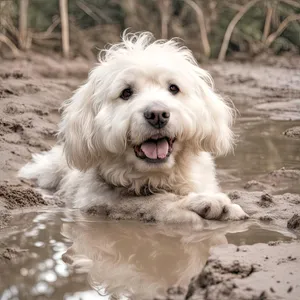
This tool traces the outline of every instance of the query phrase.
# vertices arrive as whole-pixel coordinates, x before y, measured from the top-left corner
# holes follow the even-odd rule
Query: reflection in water
[[[14,232],[1,239],[8,249],[12,249],[17,246],[22,251],[13,258],[13,263],[8,263],[1,257],[0,263],[1,267],[0,300],[17,299],[58,299],[75,300],[84,299],[88,300],[97,299],[152,299],[155,295],[164,293],[169,286],[176,285],[186,286],[192,277],[200,272],[207,259],[210,247],[217,245],[230,243],[239,244],[261,242],[267,242],[271,240],[290,239],[290,235],[286,232],[281,233],[270,227],[265,228],[251,221],[226,223],[208,221],[205,228],[180,227],[124,221],[112,222],[79,215],[74,213],[52,212],[54,213],[23,214],[13,220]]]
[[[90,291],[90,288],[86,281],[86,277],[75,273],[62,260],[62,255],[72,243],[60,234],[63,213],[59,212],[55,213],[26,213],[13,217],[9,234],[4,231],[0,231],[1,245],[3,252],[0,257],[0,300],[17,299],[65,299],[69,300],[82,299],[93,299],[92,296],[99,298],[98,294],[94,291]],[[83,298],[80,294],[87,295],[88,292],[89,297]]]
[[[121,296],[134,296],[134,300],[142,297],[151,298],[160,293],[164,293],[169,286],[176,285],[186,286],[190,280],[203,266],[207,259],[210,246],[228,243],[222,231],[218,232],[211,231],[193,232],[188,229],[182,229],[130,222],[104,222],[100,224],[95,222],[79,222],[75,223],[64,224],[62,233],[74,242],[64,256],[64,260],[77,268],[88,272],[91,285],[102,293],[114,295],[116,300]]]
[[[249,231],[249,226],[253,227],[253,223],[249,222],[222,223],[218,222],[207,222],[208,229],[196,229],[191,227],[158,225],[124,221],[120,222],[94,222],[79,221],[63,225],[62,234],[69,238],[73,243],[64,255],[64,260],[79,271],[88,272],[90,284],[102,294],[109,294],[114,299],[151,299],[160,294],[164,294],[169,286],[187,286],[191,278],[200,272],[207,260],[210,248],[215,245],[228,244],[226,234],[230,234],[232,242],[239,244],[248,239],[251,245],[251,238],[255,243],[255,236],[246,236],[241,233]],[[268,231],[261,228],[255,228],[256,232],[267,233],[275,239],[286,238],[278,232]],[[264,235],[261,241],[268,242],[268,235]],[[239,238],[234,237],[238,232]]]

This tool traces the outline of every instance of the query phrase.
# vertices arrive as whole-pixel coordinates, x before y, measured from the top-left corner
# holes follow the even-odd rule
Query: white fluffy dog
[[[59,196],[71,203],[74,208],[106,214],[109,218],[120,219],[138,219],[146,221],[179,222],[201,222],[201,217],[206,219],[233,220],[243,219],[247,216],[240,206],[233,204],[225,194],[220,192],[216,179],[213,159],[210,153],[217,155],[225,154],[232,149],[233,135],[231,129],[232,111],[222,98],[214,92],[209,74],[198,66],[191,52],[174,41],[153,41],[150,32],[139,34],[124,34],[122,42],[102,51],[100,62],[91,72],[88,79],[65,104],[59,131],[60,143],[48,152],[32,156],[34,160],[22,168],[19,175],[25,178],[37,179],[38,185],[43,188],[56,189]]]

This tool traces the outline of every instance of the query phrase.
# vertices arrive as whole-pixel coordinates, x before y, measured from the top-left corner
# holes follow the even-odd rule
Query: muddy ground
[[[30,158],[32,153],[48,150],[55,143],[57,126],[60,119],[59,109],[63,100],[68,98],[81,82],[85,79],[89,69],[89,63],[80,59],[73,61],[63,61],[58,57],[50,58],[36,54],[24,59],[9,61],[0,61],[0,68],[0,215],[3,216],[0,221],[0,228],[6,225],[11,213],[17,213],[19,209],[41,205],[55,205],[55,203],[44,201],[39,194],[30,188],[35,184],[18,179],[16,175],[17,170]]]
[[[300,144],[294,141],[300,141],[300,70],[295,63],[300,60],[287,61],[283,60],[266,61],[268,62],[243,63],[229,62],[221,64],[211,64],[207,66],[215,80],[217,89],[231,99],[240,112],[236,126],[236,133],[240,134],[239,126],[249,126],[247,121],[267,120],[283,130],[275,133],[285,138],[284,143],[291,144],[295,149],[288,165],[271,165],[266,170],[263,166],[255,173],[250,173],[241,179],[238,172],[233,173],[225,158],[218,161],[220,166],[219,175],[222,187],[228,192],[233,201],[241,205],[251,218],[289,230],[298,237],[293,243],[258,244],[240,247],[232,246],[214,248],[208,261],[201,273],[193,279],[189,287],[175,287],[168,290],[168,299],[299,299],[295,296],[300,294],[300,279],[299,275],[300,263],[300,245],[298,241],[300,234]],[[10,229],[10,218],[27,210],[33,211],[42,206],[54,207],[63,203],[42,198],[38,191],[33,189],[34,183],[16,178],[16,171],[30,159],[32,153],[48,150],[55,142],[55,134],[60,117],[59,106],[84,79],[92,63],[78,59],[74,61],[64,61],[57,57],[50,58],[39,55],[32,55],[28,58],[11,61],[0,61],[0,228]],[[11,249],[0,243],[1,257],[19,256],[19,249]],[[252,162],[237,155],[237,159],[244,159],[246,165],[251,166]],[[263,131],[267,138],[269,133],[267,124]],[[241,135],[239,142],[244,142]],[[258,142],[257,147],[262,147]]]

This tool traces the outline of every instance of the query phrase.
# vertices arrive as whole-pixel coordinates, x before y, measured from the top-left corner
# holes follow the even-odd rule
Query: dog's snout
[[[156,128],[163,128],[168,123],[170,116],[170,112],[169,112],[165,109],[148,109],[144,112],[144,116],[150,125]]]

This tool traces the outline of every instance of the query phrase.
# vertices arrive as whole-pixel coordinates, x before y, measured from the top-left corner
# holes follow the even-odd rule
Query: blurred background
[[[21,56],[25,52],[36,52],[40,53],[57,52],[69,58],[80,57],[94,60],[98,52],[105,44],[119,41],[122,31],[128,27],[132,31],[151,31],[158,38],[180,37],[193,52],[198,60],[218,59],[222,61],[226,59],[249,59],[264,53],[279,55],[292,55],[299,54],[300,44],[300,1],[295,0],[159,0],[14,0],[0,0],[0,56],[7,58]]]

